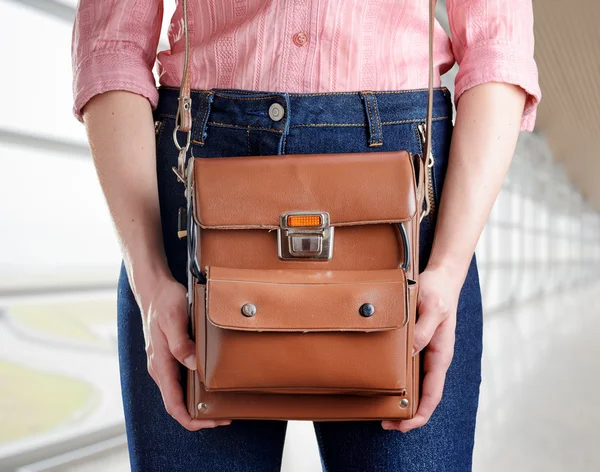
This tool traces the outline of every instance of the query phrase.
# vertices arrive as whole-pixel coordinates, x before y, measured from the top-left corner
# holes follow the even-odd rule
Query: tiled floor
[[[565,295],[525,304],[510,312],[501,312],[490,316],[485,328],[484,384],[482,388],[475,453],[475,470],[484,472],[507,471],[522,472],[546,471],[592,472],[600,471],[600,411],[597,398],[600,387],[600,283],[582,290],[567,290]]]
[[[600,283],[580,290],[571,290],[522,305],[514,309],[488,314],[485,329],[484,379],[482,387],[474,463],[475,472],[591,472],[600,471],[600,411],[597,397],[600,386]],[[308,423],[292,422],[289,426],[288,440],[284,454],[283,472],[310,472],[321,470],[312,425]],[[128,470],[125,450],[120,450],[111,459],[110,471],[117,472]],[[105,460],[63,470],[71,472],[89,472],[107,470]]]

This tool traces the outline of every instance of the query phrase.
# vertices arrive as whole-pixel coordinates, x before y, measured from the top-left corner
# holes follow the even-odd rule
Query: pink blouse
[[[188,0],[191,55],[192,89],[207,89],[213,87],[295,92],[319,92],[426,88],[428,71],[428,0]],[[157,105],[158,93],[152,70],[156,62],[160,84],[179,86],[183,67],[184,43],[181,1],[177,6],[168,28],[169,49],[157,52],[163,13],[163,0],[79,0],[72,33],[73,113],[82,122],[81,109],[92,96],[110,90],[126,90],[146,96],[154,109]],[[533,130],[537,108],[541,95],[534,56],[533,15],[531,0],[446,0],[452,41],[436,21],[434,53],[436,87],[440,85],[440,77],[456,62],[460,65],[455,81],[454,99],[456,104],[464,91],[478,84],[493,81],[519,85],[528,93],[520,129]]]

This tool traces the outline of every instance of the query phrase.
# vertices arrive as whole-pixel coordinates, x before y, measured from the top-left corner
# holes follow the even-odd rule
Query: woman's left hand
[[[459,294],[462,284],[458,285],[456,274],[452,274],[448,268],[439,266],[434,268],[427,267],[419,276],[419,289],[417,307],[418,317],[414,333],[414,355],[426,347],[424,354],[424,377],[421,398],[417,413],[412,419],[397,421],[383,421],[381,426],[385,429],[394,429],[406,432],[425,425],[431,416],[441,399],[447,371],[453,358],[455,337],[456,317]]]

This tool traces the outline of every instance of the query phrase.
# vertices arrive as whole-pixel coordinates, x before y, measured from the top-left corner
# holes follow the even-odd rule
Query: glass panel
[[[12,198],[4,198],[0,207],[0,217],[5,228],[11,229],[0,233],[1,247],[10,249],[0,252],[0,289],[24,285],[29,287],[38,286],[89,283],[101,284],[114,283],[120,261],[120,254],[117,240],[112,227],[109,214],[91,159],[65,156],[50,152],[0,143],[0,187],[4,193]]]
[[[18,38],[19,47],[3,47],[2,52],[2,63],[9,66],[10,73],[0,88],[0,101],[4,112],[0,114],[0,129],[17,130],[27,134],[42,135],[58,139],[83,143],[87,142],[83,125],[74,118],[71,111],[73,101],[70,47],[72,27],[68,22],[15,2],[3,2],[0,6],[0,34],[3,39],[2,43],[6,45]],[[28,34],[28,32],[43,32],[43,34]]]
[[[0,233],[0,328],[0,375],[3,387],[0,391],[0,458],[30,450],[122,421],[122,412],[116,351],[116,285],[120,260],[119,249],[91,158],[63,156],[54,152],[0,143],[0,187],[4,195],[0,207],[0,219],[5,230]]]

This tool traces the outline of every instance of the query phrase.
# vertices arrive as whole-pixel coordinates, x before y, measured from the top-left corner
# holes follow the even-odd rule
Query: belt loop
[[[196,117],[196,123],[195,130],[193,134],[193,143],[199,145],[204,145],[207,137],[207,125],[213,99],[214,99],[214,90],[210,90],[203,93],[200,99],[201,101],[199,105]]]
[[[365,107],[365,112],[367,117],[367,121],[369,137],[369,147],[374,147],[383,145],[382,125],[379,114],[376,97],[372,91],[361,91],[359,93]]]

